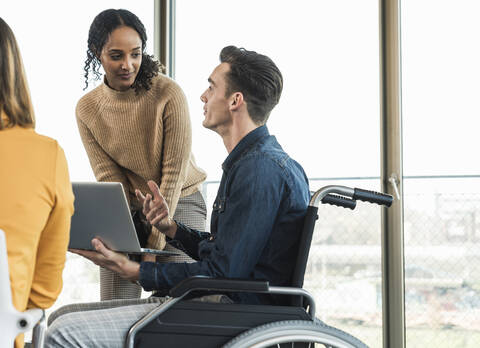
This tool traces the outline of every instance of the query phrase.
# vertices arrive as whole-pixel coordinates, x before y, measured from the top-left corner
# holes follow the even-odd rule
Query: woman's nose
[[[132,66],[132,63],[130,59],[129,58],[125,58],[122,62],[121,69],[127,71],[131,71],[132,69],[131,70]]]

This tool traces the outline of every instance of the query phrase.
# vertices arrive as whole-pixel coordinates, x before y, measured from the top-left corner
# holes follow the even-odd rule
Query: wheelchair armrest
[[[263,281],[245,280],[222,278],[215,278],[204,276],[194,276],[183,280],[170,290],[169,295],[175,298],[183,296],[192,291],[199,290],[216,291],[255,292],[267,292],[269,288],[269,281]]]

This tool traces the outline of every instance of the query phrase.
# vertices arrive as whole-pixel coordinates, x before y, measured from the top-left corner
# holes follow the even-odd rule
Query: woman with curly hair
[[[191,150],[192,138],[188,107],[184,94],[178,85],[160,72],[161,65],[145,52],[147,38],[145,28],[136,15],[124,9],[108,9],[97,15],[93,21],[89,31],[87,56],[84,69],[87,89],[90,70],[97,81],[101,76],[99,69],[101,65],[105,73],[103,83],[82,97],[75,108],[79,131],[97,181],[122,183],[130,205],[141,243],[146,247],[179,251],[172,246],[167,244],[163,235],[146,223],[135,195],[135,189],[148,191],[147,180],[153,180],[158,183],[162,194],[171,208],[170,212],[175,220],[197,230],[205,230],[206,206],[199,189],[206,175],[195,163]],[[112,272],[100,268],[100,286],[101,300],[135,298],[140,297],[142,287],[122,279]],[[183,254],[169,258],[166,262],[189,262],[189,257]]]

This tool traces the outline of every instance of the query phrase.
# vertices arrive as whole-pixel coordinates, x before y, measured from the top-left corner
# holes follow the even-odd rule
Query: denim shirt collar
[[[237,161],[241,158],[243,154],[249,151],[251,147],[257,143],[262,138],[270,135],[267,127],[264,125],[255,129],[249,133],[243,138],[240,141],[231,152],[222,164],[222,169],[227,172],[233,165]]]

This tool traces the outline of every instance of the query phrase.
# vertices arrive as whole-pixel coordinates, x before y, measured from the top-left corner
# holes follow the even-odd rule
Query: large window
[[[277,63],[284,76],[284,90],[280,103],[273,112],[268,123],[271,133],[275,134],[288,152],[302,164],[310,177],[353,176],[379,176],[379,88],[378,45],[378,7],[376,1],[299,1],[294,4],[272,0],[256,1],[252,0],[242,1],[241,7],[233,1],[211,0],[207,2],[195,1],[177,1],[176,44],[176,79],[187,93],[194,130],[194,151],[199,163],[209,174],[208,180],[217,180],[221,177],[220,164],[227,155],[219,137],[202,128],[203,111],[200,96],[207,86],[207,78],[219,61],[218,56],[223,46],[234,45],[263,53],[269,56]]]
[[[480,5],[479,1],[421,1],[403,0],[402,5],[402,26],[403,114],[405,197],[405,295],[407,347],[480,347],[480,172],[476,154],[480,145],[475,119],[480,113],[480,44],[478,46]]]
[[[276,62],[284,76],[284,91],[279,104],[272,113],[267,126],[288,153],[302,164],[311,181],[311,189],[334,183],[379,189],[378,179],[366,178],[379,176],[380,147],[379,124],[379,80],[378,3],[374,1],[307,1],[287,2],[272,0],[246,0],[239,3],[232,0],[176,1],[176,80],[184,90],[189,101],[194,133],[193,148],[198,164],[209,173],[207,180],[216,181],[221,178],[221,165],[227,154],[220,137],[211,131],[202,128],[203,112],[200,96],[208,85],[207,79],[213,69],[219,62],[219,53],[224,46],[234,45],[266,54]],[[380,219],[378,206],[360,205],[354,212],[322,206],[304,286],[316,296],[319,317],[360,337],[373,347],[380,347],[382,340],[381,327],[382,309],[380,274]],[[206,191],[211,200],[216,191],[216,184],[210,184]],[[341,181],[338,177],[361,177],[360,180]]]

